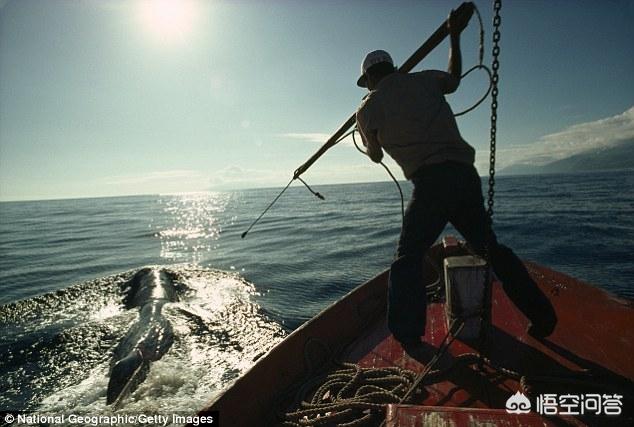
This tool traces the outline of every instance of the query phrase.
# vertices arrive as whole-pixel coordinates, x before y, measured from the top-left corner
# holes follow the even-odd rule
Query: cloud
[[[207,176],[197,171],[189,170],[173,170],[169,171],[161,171],[137,174],[119,175],[106,178],[104,182],[109,185],[120,185],[143,184],[154,184],[166,181],[198,181],[206,179]]]
[[[256,169],[247,169],[234,165],[230,165],[217,171],[208,179],[208,187],[212,190],[229,190],[260,187],[272,187],[284,185],[289,179],[289,171]]]
[[[309,133],[285,133],[276,135],[279,137],[294,139],[311,143],[316,143],[323,144],[333,135],[325,133]],[[353,146],[352,137],[348,136],[337,144],[341,145],[346,145]],[[361,141],[360,137],[357,132],[356,138],[359,145],[361,145]]]
[[[208,190],[209,175],[195,170],[169,170],[144,173],[120,175],[105,178],[99,182],[103,194],[160,194],[181,193],[203,191]]]
[[[390,181],[391,179],[383,167],[370,161],[369,159],[360,159],[354,163],[348,164],[344,167],[338,166],[321,165],[320,167],[313,170],[309,170],[306,175],[311,184],[336,184],[344,182],[363,182]],[[394,176],[400,181],[405,180],[401,169],[395,162],[386,157],[384,161]]]
[[[277,136],[287,138],[301,140],[303,141],[317,143],[325,143],[329,139],[331,135],[324,133],[285,133]]]
[[[547,135],[542,138],[537,142],[545,148],[549,148],[552,155],[560,158],[591,149],[613,146],[621,141],[634,138],[634,106],[622,113],[614,116],[594,121],[574,125],[567,128],[560,132]]]
[[[248,169],[234,165],[230,165],[214,173],[209,180],[208,190],[231,190],[272,187],[282,187],[287,184],[292,175],[290,170]],[[344,168],[340,165],[329,165],[325,163],[306,172],[302,177],[306,179],[311,186],[315,185],[336,184],[344,182],[359,182],[386,181],[390,179],[382,167],[366,159],[361,158],[353,163],[347,163]],[[391,170],[400,181],[404,179],[400,168],[390,159],[385,160]],[[295,185],[300,185],[297,180]]]
[[[622,141],[634,138],[634,106],[620,114],[589,122],[581,123],[570,126],[561,131],[543,136],[538,140],[532,143],[507,147],[500,147],[498,150],[500,162],[499,166],[504,167],[517,163],[539,165],[566,158],[582,152],[594,149],[610,147],[616,145]],[[488,153],[480,151],[477,164],[481,167],[488,162]]]
[[[524,164],[541,165],[575,155],[588,150],[610,147],[616,145],[622,141],[634,138],[634,105],[622,113],[609,117],[593,121],[575,124],[557,132],[545,135],[532,143],[508,146],[498,146],[496,168],[499,170],[514,164]],[[331,173],[339,179],[345,181],[349,179],[356,180],[373,180],[375,173],[370,169],[361,168],[353,171],[349,171],[345,173],[330,171],[319,178],[327,182],[332,181],[325,176]],[[331,135],[324,133],[285,133],[278,136],[314,143],[324,143]],[[488,171],[489,153],[485,150],[478,150],[476,156],[476,164],[479,171],[484,174]],[[352,138],[348,137],[339,144],[352,145]],[[360,137],[356,141],[361,144]]]

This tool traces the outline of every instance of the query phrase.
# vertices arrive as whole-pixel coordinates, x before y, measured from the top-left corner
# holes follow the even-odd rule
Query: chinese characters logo
[[[518,391],[506,401],[506,412],[511,413],[518,414],[530,412],[531,407],[531,403],[527,397],[523,394]]]
[[[615,394],[539,394],[536,399],[535,411],[539,414],[548,416],[561,415],[583,415],[587,414],[598,415],[619,416],[622,412],[622,401],[623,395]],[[516,414],[528,413],[531,409],[531,401],[522,393],[518,391],[506,401],[506,412]]]

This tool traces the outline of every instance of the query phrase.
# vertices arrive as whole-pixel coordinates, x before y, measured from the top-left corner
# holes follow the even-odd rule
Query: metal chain
[[[485,347],[488,339],[488,331],[491,321],[491,315],[492,281],[490,244],[493,240],[492,235],[495,176],[496,144],[497,128],[497,119],[499,70],[499,58],[500,50],[499,43],[501,35],[500,30],[501,19],[500,14],[501,4],[501,0],[494,0],[493,37],[491,91],[491,108],[489,174],[488,186],[487,215],[487,219],[485,233],[484,256],[488,267],[486,270],[485,281],[485,288],[483,298],[483,312],[481,320],[481,327],[479,339],[479,346],[481,352],[485,351]],[[479,369],[484,370],[484,363],[479,363]]]
[[[501,19],[500,13],[501,5],[501,0],[494,0],[494,10],[495,14],[493,20],[494,32],[493,30],[492,67],[492,80],[491,103],[490,147],[489,184],[487,206],[487,211],[489,223],[492,224],[494,197],[495,175],[496,147],[497,125],[498,90],[499,74],[499,60],[500,48],[499,43],[501,35],[500,31]]]

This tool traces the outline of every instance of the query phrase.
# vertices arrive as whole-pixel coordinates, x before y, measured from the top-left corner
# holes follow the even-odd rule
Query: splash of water
[[[116,409],[105,405],[105,398],[112,351],[125,334],[130,324],[136,321],[137,311],[124,309],[121,303],[125,283],[133,275],[132,271],[87,282],[47,295],[0,307],[0,332],[5,338],[1,349],[9,356],[0,363],[0,406],[9,409],[64,413],[104,414],[121,412],[172,412],[195,413],[212,397],[253,364],[255,359],[281,340],[286,333],[280,326],[268,318],[252,300],[256,288],[236,274],[186,265],[166,267],[186,289],[179,302],[166,305],[163,312],[173,326],[175,337],[174,344],[164,357],[152,364],[147,379]]]

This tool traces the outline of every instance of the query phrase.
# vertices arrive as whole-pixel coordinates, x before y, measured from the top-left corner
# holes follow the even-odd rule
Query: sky
[[[365,53],[377,49],[389,50],[398,66],[423,43],[459,3],[450,1],[236,1],[0,0],[0,201],[149,194],[284,186],[295,171],[356,109],[366,92],[355,85]],[[634,1],[504,0],[502,10],[500,89],[498,120],[498,168],[518,162],[539,164],[634,136],[634,24]],[[332,148],[303,176],[311,185],[388,180],[384,170],[359,154],[347,140]],[[482,175],[487,169],[490,108],[488,102],[457,121],[462,135],[477,150],[476,164]],[[472,104],[486,89],[486,75],[473,73],[448,100],[456,112]],[[476,17],[462,35],[463,69],[477,63],[478,30]],[[415,69],[447,69],[448,41],[444,42]],[[490,63],[492,6],[490,1],[476,1],[485,25],[485,63]],[[392,170],[402,179],[400,169],[391,162]]]

